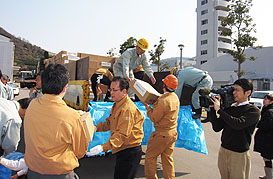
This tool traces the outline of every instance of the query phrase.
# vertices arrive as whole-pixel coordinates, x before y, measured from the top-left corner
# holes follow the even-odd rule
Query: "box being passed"
[[[83,120],[83,125],[87,138],[88,142],[91,142],[93,138],[93,136],[95,132],[95,127],[93,123],[93,120],[92,120],[90,112],[83,112],[85,113],[81,114],[82,122]]]
[[[130,89],[137,95],[140,100],[148,104],[152,104],[162,95],[156,91],[150,84],[144,81],[136,79],[135,79],[131,82],[130,87]]]

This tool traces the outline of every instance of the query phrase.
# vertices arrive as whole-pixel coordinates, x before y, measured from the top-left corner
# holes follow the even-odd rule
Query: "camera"
[[[199,98],[200,102],[200,106],[203,107],[207,108],[210,106],[208,105],[213,105],[213,103],[210,98],[209,94],[212,93],[213,93],[220,96],[220,105],[221,109],[224,109],[231,106],[235,101],[234,99],[233,92],[234,89],[232,85],[230,84],[226,85],[221,85],[221,88],[216,88],[209,90],[211,89],[205,88],[201,88],[199,91],[200,96]]]

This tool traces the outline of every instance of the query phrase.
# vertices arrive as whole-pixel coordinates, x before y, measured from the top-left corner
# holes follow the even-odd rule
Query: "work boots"
[[[195,114],[191,117],[194,119],[199,119],[201,117],[202,109],[203,108],[198,108],[200,109],[196,109],[195,112]]]

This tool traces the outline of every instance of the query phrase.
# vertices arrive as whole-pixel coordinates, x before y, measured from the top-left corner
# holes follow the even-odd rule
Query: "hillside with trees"
[[[36,67],[41,58],[44,56],[44,50],[41,48],[37,46],[32,44],[25,39],[24,38],[16,37],[13,35],[12,35],[1,27],[0,28],[0,34],[5,35],[3,36],[9,37],[14,44],[15,45],[14,64],[15,66],[19,66],[22,68],[19,70],[32,70],[36,69]]]

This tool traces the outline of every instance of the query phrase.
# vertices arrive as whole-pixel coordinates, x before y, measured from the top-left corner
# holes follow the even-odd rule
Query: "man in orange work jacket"
[[[88,148],[88,140],[86,135],[81,117],[79,112],[67,106],[65,102],[62,99],[65,95],[69,79],[69,74],[66,68],[60,64],[49,64],[42,74],[42,85],[43,97],[33,99],[26,112],[24,123],[24,133],[26,149],[25,152],[25,161],[28,168],[27,178],[30,179],[34,178],[45,179],[53,178],[56,179],[73,179],[78,176],[74,173],[74,169],[79,166],[78,160],[84,156]]]
[[[110,115],[105,122],[101,122],[96,126],[97,132],[101,132],[111,130],[111,136],[107,142],[101,145],[96,146],[90,150],[87,154],[90,155],[95,155],[101,153],[102,151],[107,152],[108,150],[112,150],[112,153],[116,155],[116,163],[115,168],[114,179],[133,179],[135,175],[138,165],[141,159],[142,152],[141,145],[142,140],[144,136],[143,127],[144,117],[136,106],[133,102],[128,96],[127,91],[129,87],[129,83],[126,78],[118,77],[114,77],[111,84],[110,88],[112,99],[115,102],[112,108]]]
[[[155,130],[151,135],[149,139],[146,153],[145,162],[145,173],[146,179],[157,179],[157,169],[156,164],[158,155],[161,155],[163,171],[164,179],[175,179],[175,174],[173,158],[173,154],[176,138],[177,140],[177,122],[179,110],[179,100],[177,96],[174,92],[177,87],[178,83],[177,78],[173,75],[169,75],[163,79],[163,88],[164,94],[158,98],[158,100],[153,104],[153,108],[146,104],[147,103],[142,102],[146,107],[147,111],[147,115],[154,124]]]

